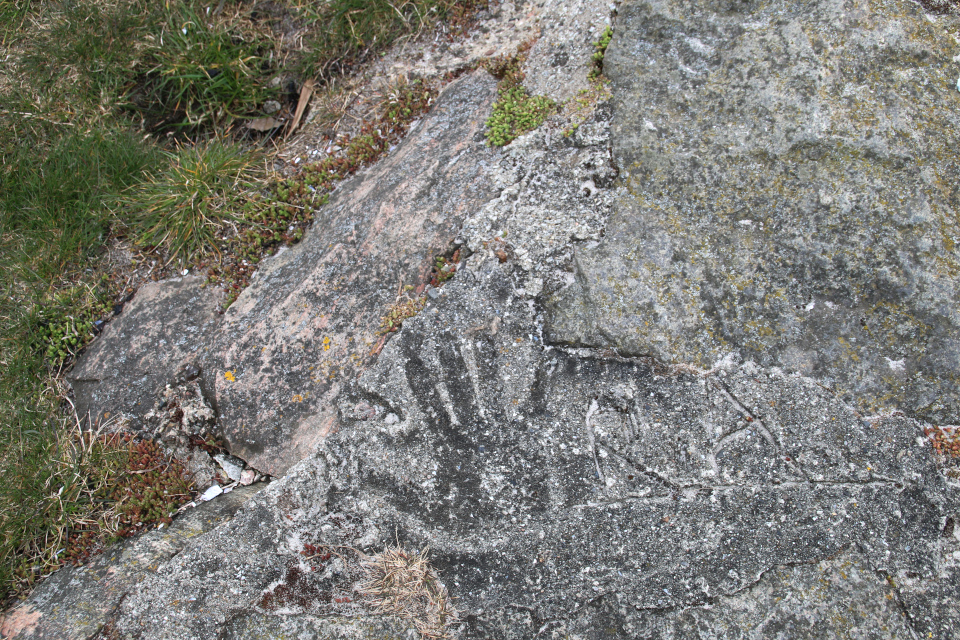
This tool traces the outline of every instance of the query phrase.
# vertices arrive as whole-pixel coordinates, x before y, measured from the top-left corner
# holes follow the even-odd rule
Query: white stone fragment
[[[888,365],[891,370],[899,372],[905,370],[905,359],[894,360],[885,357],[884,359],[886,360]]]
[[[215,484],[206,490],[197,500],[201,502],[205,502],[211,500],[215,498],[223,493],[223,489],[219,485]]]

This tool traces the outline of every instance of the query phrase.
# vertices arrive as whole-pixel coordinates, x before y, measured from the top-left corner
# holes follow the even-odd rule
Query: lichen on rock
[[[865,411],[905,410],[936,422],[960,421],[960,299],[960,257],[956,243],[960,206],[956,187],[960,94],[952,88],[956,16],[927,17],[914,2],[825,1],[805,5],[730,3],[723,11],[712,3],[631,3],[624,7],[604,64],[614,92],[613,153],[629,193],[620,198],[603,244],[576,254],[576,284],[556,298],[549,321],[550,338],[563,343],[615,347],[623,352],[705,367],[729,355],[819,378]]]

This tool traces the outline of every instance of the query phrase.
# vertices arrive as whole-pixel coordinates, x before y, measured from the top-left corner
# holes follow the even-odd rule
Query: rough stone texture
[[[121,603],[113,622],[124,638],[242,637],[241,631],[262,628],[262,638],[278,638],[291,629],[321,637],[330,617],[355,619],[347,637],[374,638],[380,618],[360,598],[347,605],[335,604],[336,595],[354,591],[350,567],[312,566],[302,553],[307,543],[371,551],[397,540],[413,549],[430,545],[434,565],[462,611],[461,638],[604,637],[719,637],[723,629],[738,629],[741,637],[892,637],[925,629],[936,638],[949,638],[960,620],[950,597],[957,585],[956,536],[946,533],[948,518],[960,518],[956,480],[938,468],[918,422],[900,415],[867,420],[813,380],[746,363],[701,375],[647,360],[542,345],[534,298],[525,292],[531,275],[517,265],[477,254],[428,310],[404,326],[357,385],[339,399],[339,428],[322,444],[319,456],[303,461],[248,504],[238,516],[168,563]],[[266,595],[283,584],[301,596],[272,611]]]
[[[359,638],[379,639],[416,640],[420,637],[412,625],[396,619],[363,619],[343,617],[327,617],[291,614],[279,615],[267,615],[256,611],[239,615],[228,622],[221,631],[218,640],[277,640],[289,638],[313,638],[327,640],[353,640]]]
[[[186,512],[166,528],[148,532],[135,539],[117,545],[81,568],[68,566],[53,574],[28,599],[0,618],[0,636],[49,640],[84,640],[99,632],[122,599],[163,562],[177,555],[191,540],[232,517],[241,505],[266,485],[260,484],[238,489]]]
[[[162,442],[168,455],[182,462],[196,490],[201,493],[211,486],[215,481],[217,469],[211,456],[198,445],[206,442],[214,436],[217,429],[216,415],[204,394],[197,379],[167,385],[159,395],[152,409],[143,416],[143,431],[146,436],[156,441]],[[200,371],[194,368],[191,373]]]
[[[344,385],[374,359],[380,337],[381,322],[405,285],[422,285],[436,255],[448,251],[465,215],[492,196],[485,169],[493,154],[485,145],[481,130],[495,96],[496,83],[486,72],[476,72],[453,83],[441,94],[432,110],[390,156],[340,186],[329,204],[317,211],[311,230],[302,243],[263,264],[251,284],[225,314],[224,323],[210,349],[204,374],[214,387],[223,430],[232,452],[267,474],[278,475],[306,456],[334,425],[334,400]]]
[[[629,58],[657,60],[664,85],[645,112],[656,130],[672,122],[671,90],[690,90],[672,48],[706,51],[713,45],[720,59],[745,46],[740,65],[765,97],[778,97],[746,65],[783,64],[778,82],[790,83],[793,58],[768,49],[775,35],[807,19],[830,17],[821,39],[845,19],[822,2],[805,14],[789,3],[724,3],[716,16],[699,4],[638,3],[624,5],[621,41],[611,51],[619,71],[612,114],[607,104],[568,138],[557,120],[495,152],[466,137],[460,162],[481,155],[472,203],[437,225],[458,235],[467,255],[454,279],[428,297],[427,307],[384,344],[375,362],[344,364],[349,370],[284,429],[302,428],[302,443],[314,437],[318,448],[252,499],[229,521],[198,538],[138,583],[111,616],[114,639],[417,637],[409,623],[385,617],[359,589],[361,557],[397,543],[414,550],[429,545],[434,566],[461,610],[461,623],[449,631],[460,638],[954,638],[960,625],[960,464],[935,455],[918,418],[897,412],[866,414],[869,394],[846,399],[828,388],[824,371],[792,372],[788,362],[737,346],[676,363],[634,354],[615,324],[631,312],[591,296],[590,264],[614,272],[635,259],[625,240],[645,184],[662,189],[665,203],[686,185],[689,200],[706,213],[701,183],[672,182],[623,159],[648,143],[645,123],[632,130],[623,110],[636,96],[624,76]],[[261,413],[270,427],[287,393],[298,393],[324,336],[340,335],[329,350],[380,347],[368,333],[376,305],[392,303],[399,282],[411,284],[430,253],[421,244],[407,257],[396,243],[380,271],[346,247],[349,232],[333,220],[359,221],[370,192],[388,189],[384,172],[370,171],[344,185],[302,247],[278,257],[237,305],[218,344],[232,348],[213,374],[228,431],[232,415]],[[921,29],[912,4],[847,4],[844,11],[866,30],[846,33],[847,48],[887,33],[893,62],[906,45],[894,35]],[[756,180],[787,181],[791,121],[774,100],[768,118],[738,144],[777,151]],[[763,235],[776,228],[781,253],[793,246],[774,223],[758,218],[751,228],[732,221],[754,245],[754,260],[781,264]],[[866,154],[849,125],[822,118],[851,149],[851,171],[865,171],[886,156]],[[348,254],[365,270],[365,298],[325,288],[355,265],[331,261]],[[732,148],[722,166],[699,161],[718,182],[747,179]],[[937,179],[953,159],[939,168],[923,157],[884,167],[906,183],[919,162]],[[455,172],[436,175],[430,193],[453,194],[471,182]],[[330,275],[305,275],[279,287],[280,276],[306,266],[318,259]],[[919,104],[932,107],[927,115],[903,111],[903,122],[945,116],[916,85]],[[676,223],[660,242],[691,242],[697,228]],[[488,100],[492,84],[480,75],[462,79],[451,100],[469,83]],[[421,164],[393,164],[397,185],[417,178]],[[836,149],[820,142],[826,162],[801,164],[811,171],[832,171]],[[874,216],[868,197],[830,215]],[[743,259],[739,264],[764,287],[776,277]],[[892,233],[876,215],[850,233]],[[930,192],[930,216],[943,214],[950,198]],[[831,77],[871,58],[853,58],[850,49]],[[813,310],[833,303],[842,320],[844,299],[818,297]],[[719,257],[722,243],[741,238],[730,232],[707,242]],[[885,194],[883,182],[858,186],[873,199]],[[771,202],[798,217],[785,195],[771,194]],[[666,168],[693,161],[679,153],[662,158]],[[465,103],[458,111],[468,123],[482,117]],[[530,76],[551,77],[539,55]],[[731,101],[749,92],[729,77]],[[552,336],[597,346],[588,349],[550,341]],[[619,187],[609,145],[627,178]],[[450,116],[447,129],[478,133]],[[723,50],[735,29],[754,30]],[[764,31],[764,11],[782,16]],[[437,144],[429,157],[455,158]],[[736,138],[736,127],[708,134]],[[351,347],[346,327],[360,323]],[[900,230],[907,251],[916,238]],[[760,135],[776,123],[780,134]]]
[[[109,416],[125,415],[134,428],[143,427],[143,416],[154,407],[155,399],[177,376],[186,366],[195,365],[220,323],[219,308],[222,296],[218,292],[204,287],[204,279],[195,275],[141,286],[133,299],[124,306],[122,313],[108,324],[99,338],[90,345],[67,377],[75,392],[77,413],[82,416],[89,414],[94,423]]]
[[[525,270],[541,278],[566,280],[559,270],[570,262],[572,241],[594,244],[601,239],[604,222],[612,210],[613,192],[609,188],[618,173],[611,163],[609,148],[609,109],[602,105],[590,120],[578,128],[575,134],[565,137],[549,129],[530,133],[517,139],[501,152],[489,173],[489,178],[500,194],[464,220],[460,238],[471,251],[491,257],[497,254],[502,258],[515,261]],[[535,295],[543,283],[536,279],[531,281]]]
[[[827,0],[812,3],[684,2],[667,0],[624,4],[604,65],[614,92],[613,152],[626,189],[601,246],[577,252],[575,285],[561,294],[549,322],[551,339],[572,344],[613,347],[625,354],[647,355],[706,368],[729,354],[816,377],[866,411],[902,409],[935,422],[960,422],[960,280],[957,242],[960,105],[955,58],[960,49],[951,34],[960,24],[955,16],[925,16],[921,6],[909,1]]]
[[[238,637],[261,617],[271,618],[258,624],[263,638],[279,638],[287,630],[315,618],[358,617],[365,609],[354,601],[353,587],[360,575],[356,562],[345,560],[347,547],[366,549],[380,543],[378,529],[355,514],[327,510],[325,492],[331,487],[325,476],[326,461],[319,459],[307,459],[244,506],[234,519],[207,535],[204,540],[163,566],[153,580],[143,582],[138,590],[129,594],[112,620],[121,637],[166,638],[217,638],[222,631],[229,637]],[[312,558],[303,553],[307,543],[342,546],[341,553],[327,560]],[[367,626],[376,629],[383,624],[375,619]],[[362,625],[355,637],[378,637],[361,634]]]
[[[538,22],[546,26],[532,47],[525,67],[526,77],[524,83],[531,93],[547,96],[559,102],[574,99],[580,92],[590,89],[588,76],[595,66],[592,57],[595,51],[594,43],[599,40],[607,26],[611,25],[616,4],[607,0],[571,0],[564,2],[535,2],[539,9]]]
[[[836,558],[814,564],[781,566],[768,572],[748,591],[715,599],[710,604],[660,612],[647,616],[634,632],[637,637],[651,638],[812,639],[851,637],[860,638],[907,638],[916,636],[898,606],[891,606],[897,599],[897,591],[877,576],[858,554],[845,552]],[[606,627],[607,635],[625,635],[620,628]],[[601,607],[609,610],[612,603],[602,603]]]
[[[941,529],[958,508],[953,490],[934,467],[929,447],[916,423],[900,416],[867,421],[813,381],[747,364],[711,375],[695,375],[649,362],[545,348],[530,334],[537,321],[522,305],[524,282],[489,259],[473,271],[479,279],[470,293],[448,288],[445,303],[426,313],[385,350],[375,369],[361,378],[361,397],[399,416],[399,422],[358,422],[327,442],[343,470],[334,485],[346,494],[328,508],[360,510],[398,523],[414,546],[429,542],[447,584],[469,613],[464,637],[531,637],[549,621],[580,635],[599,625],[614,627],[619,637],[643,637],[653,610],[679,611],[747,591],[752,625],[767,598],[756,583],[771,570],[822,562],[852,548],[867,558],[869,569],[831,595],[837,603],[870,610],[885,587],[883,577],[953,580],[954,569],[941,558]],[[463,335],[462,326],[481,326],[491,304],[503,313],[499,330]],[[898,603],[882,601],[883,614],[870,617],[878,632],[888,617],[905,624]],[[717,624],[739,625],[736,608],[716,612]],[[809,601],[801,615],[822,619],[817,601]],[[511,606],[530,623],[498,617]],[[792,590],[801,591],[808,577],[797,576]]]

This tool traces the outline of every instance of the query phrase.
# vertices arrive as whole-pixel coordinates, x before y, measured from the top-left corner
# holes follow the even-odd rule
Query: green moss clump
[[[518,137],[539,127],[558,107],[554,101],[544,96],[531,96],[522,85],[524,75],[520,69],[532,44],[532,41],[520,46],[515,57],[489,60],[483,65],[489,72],[500,80],[498,91],[499,95],[490,117],[486,122],[487,130],[485,134],[488,142],[491,146],[505,146]]]
[[[498,101],[494,106],[492,115],[486,122],[487,127],[486,138],[491,146],[504,146],[519,136],[540,126],[544,121],[556,108],[554,101],[542,96],[530,96],[523,87],[516,87],[501,92]]]
[[[79,353],[94,337],[96,323],[110,313],[112,305],[105,285],[100,287],[76,286],[50,296],[34,308],[30,341],[34,350],[42,355],[48,365],[55,370],[60,369]]]
[[[612,38],[613,32],[612,27],[608,26],[598,41],[593,43],[595,50],[592,59],[594,63],[594,67],[589,74],[589,79],[597,79],[603,74],[603,64],[606,50]]]

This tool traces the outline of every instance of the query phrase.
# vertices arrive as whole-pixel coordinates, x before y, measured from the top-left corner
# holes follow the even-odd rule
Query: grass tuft
[[[13,41],[19,39],[18,36],[30,8],[31,0],[0,0],[0,46],[6,46]]]
[[[211,127],[221,128],[234,119],[256,112],[266,99],[277,96],[280,88],[267,86],[266,77],[271,71],[275,45],[272,36],[238,15],[229,20],[188,3],[175,3],[167,6],[158,33],[149,35],[139,64],[138,87],[131,94],[132,105],[158,126],[168,125],[194,130]]]
[[[325,80],[348,71],[353,67],[368,60],[402,38],[414,37],[442,20],[448,24],[452,32],[463,34],[477,12],[487,7],[487,0],[330,0],[307,12],[308,19],[318,27],[307,40],[301,67],[305,75]]]
[[[66,101],[81,104],[86,101],[98,103],[120,93],[130,80],[132,68],[138,59],[139,43],[150,31],[158,16],[155,6],[124,1],[114,3],[65,2],[52,5],[44,11],[43,17],[46,27],[24,43],[23,54],[19,61],[21,70],[35,87],[54,94],[63,93]],[[65,103],[61,108],[70,109]]]
[[[127,130],[79,131],[75,128],[42,128],[37,138],[25,132],[17,118],[0,118],[0,126],[7,124],[24,135],[23,141],[4,154],[0,175],[0,233],[10,242],[3,254],[8,258],[7,265],[17,269],[20,277],[50,281],[102,248],[110,226],[109,209],[115,205],[121,192],[141,179],[142,172],[161,157],[160,152]]]
[[[139,245],[164,248],[169,262],[184,264],[204,255],[219,254],[217,234],[226,223],[240,220],[234,210],[243,192],[254,189],[257,172],[250,154],[246,154],[237,146],[218,139],[203,144],[181,147],[177,153],[166,152],[169,160],[168,166],[150,174],[146,180],[129,191],[122,200],[123,210],[120,216]]]

